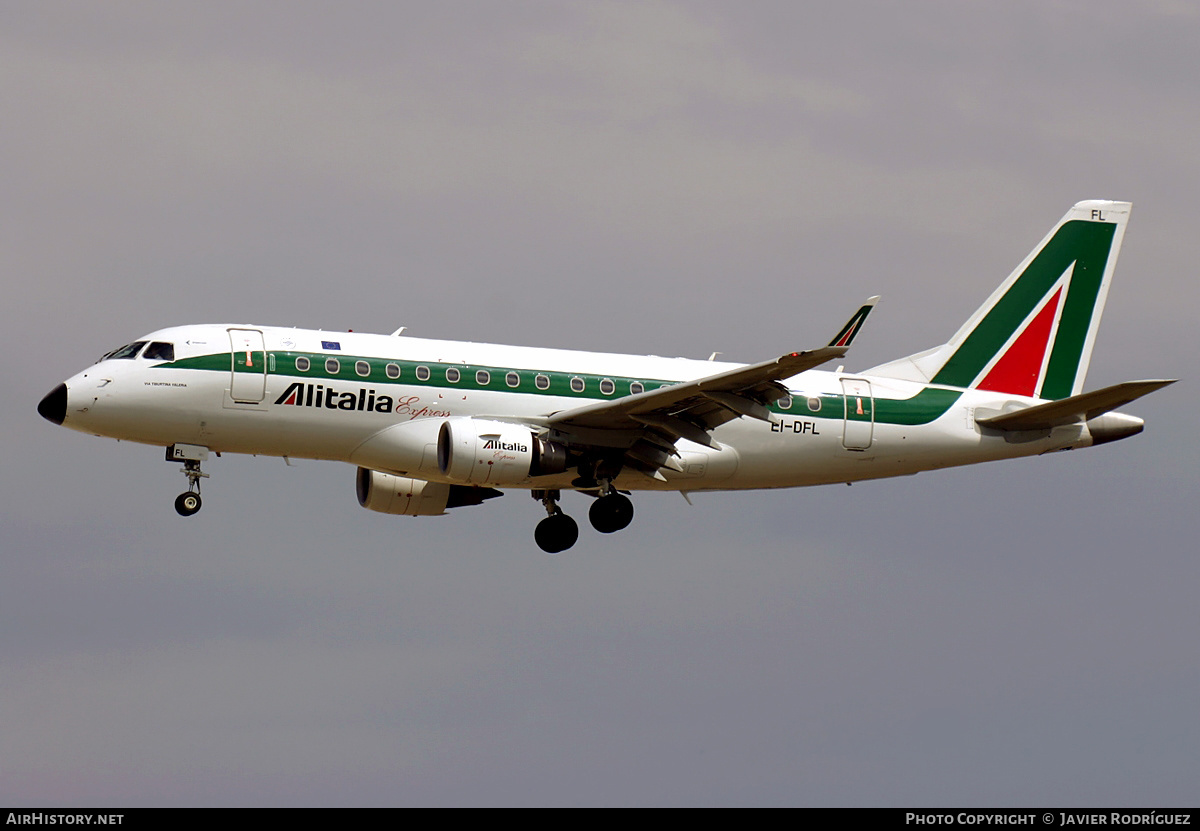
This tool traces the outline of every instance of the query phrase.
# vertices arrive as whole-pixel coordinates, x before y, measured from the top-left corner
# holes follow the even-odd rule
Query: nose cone
[[[62,425],[65,419],[67,404],[67,388],[65,383],[61,383],[42,399],[37,408],[40,415],[55,424]]]

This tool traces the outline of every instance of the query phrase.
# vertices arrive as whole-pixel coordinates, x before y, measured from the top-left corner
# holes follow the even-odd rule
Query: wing
[[[597,429],[627,429],[674,420],[690,423],[694,429],[676,433],[680,437],[712,445],[705,432],[742,415],[769,421],[767,405],[788,394],[787,389],[779,382],[846,353],[845,347],[825,347],[807,352],[793,352],[776,359],[687,382],[680,383],[610,401],[604,401],[555,414],[548,419],[548,424],[562,432],[578,428]]]
[[[680,438],[713,448],[719,448],[709,434],[714,428],[741,416],[770,421],[768,405],[789,394],[782,381],[846,354],[848,345],[878,298],[871,298],[851,319],[828,346],[804,352],[791,352],[779,358],[613,400],[596,403],[551,415],[545,422],[555,437],[576,445],[606,448],[623,454],[621,463],[660,480],[659,468],[677,469],[675,444]]]

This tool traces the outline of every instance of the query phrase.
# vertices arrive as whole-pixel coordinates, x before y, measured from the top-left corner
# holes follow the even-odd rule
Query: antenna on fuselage
[[[391,336],[398,336],[402,334],[407,328],[406,326],[401,326],[393,332],[392,331]]]

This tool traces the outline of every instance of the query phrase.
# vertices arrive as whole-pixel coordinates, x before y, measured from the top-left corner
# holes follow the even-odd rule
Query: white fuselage
[[[538,425],[555,413],[630,394],[632,390],[694,380],[740,366],[719,362],[242,325],[196,325],[159,330],[141,340],[173,344],[174,360],[106,359],[68,379],[65,426],[88,433],[155,445],[190,444],[221,452],[333,460],[436,482],[452,482],[440,472],[436,457],[438,430],[446,418],[467,416]],[[715,448],[679,440],[679,470],[662,469],[662,479],[625,469],[614,484],[625,489],[682,490],[774,488],[856,481],[1085,446],[1092,442],[1086,424],[1073,424],[1025,436],[995,433],[976,426],[975,413],[1038,403],[1036,399],[814,369],[785,381],[792,397],[774,405],[769,422],[742,416],[712,430]],[[575,474],[570,472],[502,486],[568,489]]]

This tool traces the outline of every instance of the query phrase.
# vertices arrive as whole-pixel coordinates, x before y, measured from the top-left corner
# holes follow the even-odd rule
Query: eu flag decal
[[[326,350],[341,350],[340,342],[332,341],[322,341],[322,348]]]

